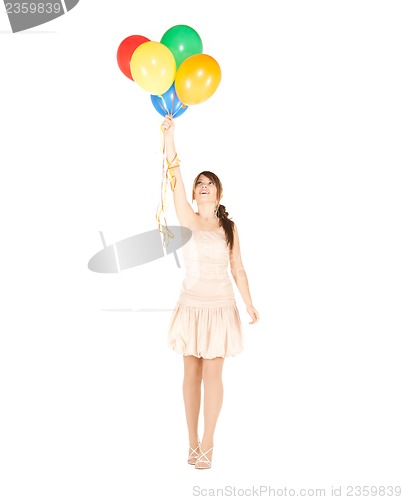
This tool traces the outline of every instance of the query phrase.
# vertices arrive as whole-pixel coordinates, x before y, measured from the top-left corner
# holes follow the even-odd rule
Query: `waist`
[[[234,293],[232,284],[227,274],[222,277],[218,277],[215,275],[214,279],[211,279],[199,276],[186,275],[181,287],[181,298],[187,302],[219,304],[226,305],[230,305],[234,303]]]
[[[183,305],[192,307],[213,308],[221,307],[236,306],[235,296],[221,297],[203,296],[189,293],[182,291],[177,302]]]
[[[195,261],[193,260],[189,262],[185,260],[185,266],[186,274],[209,276],[220,275],[222,276],[228,274],[228,262],[207,262]]]

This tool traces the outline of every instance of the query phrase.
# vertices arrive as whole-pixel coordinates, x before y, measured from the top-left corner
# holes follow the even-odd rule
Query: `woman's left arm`
[[[232,249],[230,252],[230,263],[231,273],[247,309],[248,314],[250,315],[252,320],[249,324],[255,324],[259,319],[259,315],[252,302],[247,276],[242,263],[238,231],[236,226],[234,223],[234,244]]]

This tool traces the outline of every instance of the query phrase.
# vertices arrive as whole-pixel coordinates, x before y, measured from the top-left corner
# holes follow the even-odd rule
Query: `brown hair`
[[[197,175],[193,183],[192,196],[192,202],[194,199],[194,192],[196,188],[196,184],[201,176],[203,175],[210,179],[210,180],[214,182],[217,189],[217,199],[218,205],[216,210],[216,214],[219,219],[219,226],[223,227],[226,237],[227,244],[232,251],[234,240],[234,222],[228,218],[228,213],[224,205],[219,204],[223,191],[222,184],[220,180],[217,175],[209,171],[203,171]]]

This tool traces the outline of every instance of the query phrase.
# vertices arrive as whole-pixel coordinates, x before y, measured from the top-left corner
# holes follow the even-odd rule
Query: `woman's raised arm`
[[[161,126],[165,141],[165,151],[168,167],[172,169],[173,176],[175,177],[173,191],[173,195],[176,214],[180,224],[184,226],[190,226],[195,214],[192,207],[186,198],[186,194],[180,168],[180,163],[177,154],[174,141],[174,132],[175,126],[173,118],[167,114]]]

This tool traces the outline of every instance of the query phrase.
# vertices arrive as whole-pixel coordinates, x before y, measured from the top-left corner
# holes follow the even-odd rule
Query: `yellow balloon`
[[[179,67],[176,73],[175,84],[175,89],[179,100],[184,104],[189,106],[203,102],[212,96],[218,87],[221,80],[221,70],[219,65],[214,58],[206,54],[196,54],[187,58]]]
[[[130,63],[130,70],[134,81],[140,85],[143,89],[152,94],[156,95],[160,95],[166,92],[170,87],[175,79],[176,69],[176,61],[171,51],[164,45],[159,42],[150,41],[143,43],[136,48],[132,55]]]

